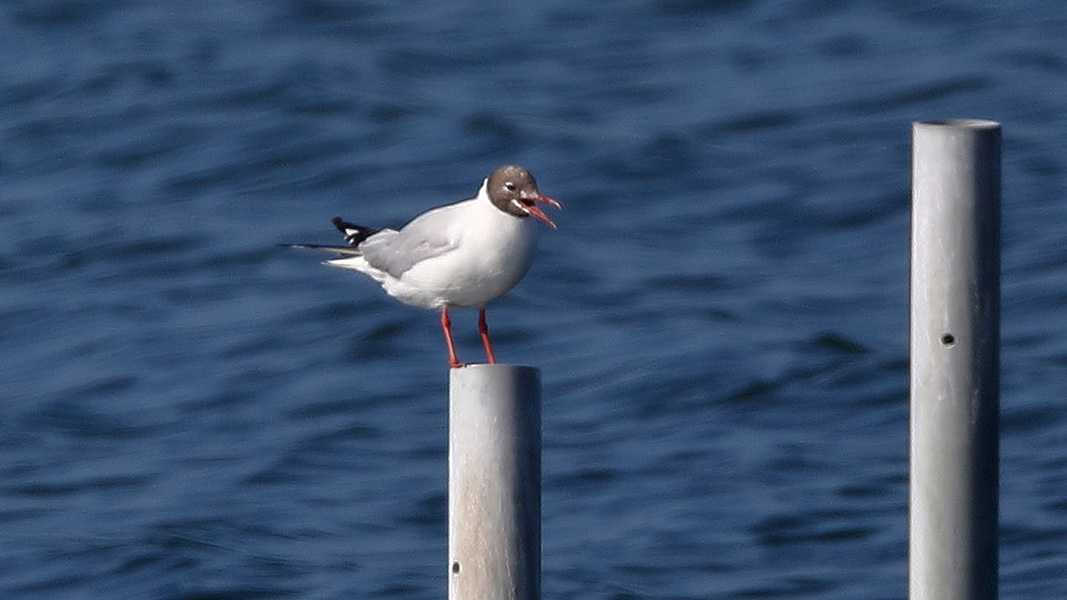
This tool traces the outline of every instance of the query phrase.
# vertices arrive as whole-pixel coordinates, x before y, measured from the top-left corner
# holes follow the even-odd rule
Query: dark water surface
[[[334,242],[333,215],[373,224],[397,224],[431,206],[469,196],[494,165],[521,162],[565,205],[525,281],[489,310],[499,358],[544,370],[544,595],[545,599],[902,598],[906,593],[907,299],[910,121],[985,116],[1004,125],[1002,597],[1034,600],[1067,597],[1067,201],[1067,12],[1061,0],[922,3],[835,0],[492,3],[473,2],[22,0],[0,5],[0,542],[0,597],[7,599],[442,598],[446,571],[446,368],[436,316],[392,302],[367,280],[317,265],[318,256],[276,247],[284,241]],[[473,313],[456,311],[461,359],[480,357]]]

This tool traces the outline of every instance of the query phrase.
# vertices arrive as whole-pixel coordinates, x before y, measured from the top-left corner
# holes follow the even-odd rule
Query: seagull
[[[479,307],[478,327],[489,364],[497,363],[489,339],[484,305],[508,291],[522,279],[532,263],[536,242],[534,218],[555,229],[556,225],[537,204],[542,203],[561,209],[560,203],[540,193],[533,176],[520,165],[502,165],[491,172],[473,198],[435,208],[421,214],[398,230],[357,225],[335,217],[332,224],[343,234],[346,245],[292,244],[288,246],[336,252],[337,256],[323,264],[360,272],[378,282],[387,294],[406,304],[441,311],[441,325],[448,348],[450,368],[463,367],[455,352],[448,310],[452,307]]]

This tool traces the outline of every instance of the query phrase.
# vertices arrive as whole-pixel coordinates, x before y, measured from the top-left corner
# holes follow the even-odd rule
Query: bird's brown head
[[[540,193],[533,177],[527,170],[520,166],[514,165],[504,165],[495,169],[489,176],[487,180],[487,193],[492,203],[501,210],[519,218],[533,216],[555,229],[557,227],[537,205],[538,202],[549,204],[557,208],[563,208],[557,201]]]

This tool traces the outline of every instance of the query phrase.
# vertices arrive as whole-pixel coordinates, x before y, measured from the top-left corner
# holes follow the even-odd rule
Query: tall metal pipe
[[[448,600],[539,600],[541,559],[541,387],[539,370],[531,367],[495,364],[480,364],[450,369],[449,450],[449,531]]]
[[[910,476],[909,593],[911,600],[994,600],[998,593],[999,381],[1001,131],[998,123],[982,119],[913,123],[911,279]]]

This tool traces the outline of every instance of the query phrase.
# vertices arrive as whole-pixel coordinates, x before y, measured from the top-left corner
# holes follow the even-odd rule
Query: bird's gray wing
[[[419,216],[398,231],[385,229],[369,237],[358,245],[358,249],[370,265],[397,278],[418,263],[454,250],[458,244],[458,238],[454,235],[453,204],[430,211]]]

